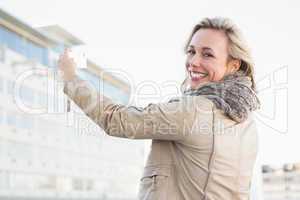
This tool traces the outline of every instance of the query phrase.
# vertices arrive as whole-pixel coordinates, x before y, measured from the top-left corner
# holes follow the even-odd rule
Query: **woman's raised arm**
[[[125,138],[138,139],[149,139],[172,140],[181,140],[193,133],[194,124],[197,120],[197,129],[199,125],[205,127],[212,127],[212,111],[213,103],[209,100],[200,96],[184,96],[175,101],[171,101],[166,103],[150,104],[143,108],[132,106],[127,106],[114,103],[112,100],[98,93],[96,89],[91,86],[88,82],[76,77],[70,81],[65,81],[64,92],[73,101],[84,111],[86,115],[102,128],[108,135]],[[199,115],[202,120],[199,121]]]

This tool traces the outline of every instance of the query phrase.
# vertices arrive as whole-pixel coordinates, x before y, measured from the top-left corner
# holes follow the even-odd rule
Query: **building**
[[[285,164],[281,166],[274,166],[264,165],[262,169],[263,173],[263,188],[265,200],[296,200],[300,199],[300,163],[295,163],[291,164]]]
[[[83,44],[82,41],[59,26],[49,26],[36,29],[5,11],[0,9],[0,142],[0,199],[131,199],[135,199],[140,175],[142,171],[144,158],[144,142],[124,139],[119,139],[107,136],[73,104],[71,104],[71,111],[67,112],[67,98],[62,91],[62,84],[54,73],[58,56],[64,48]],[[131,89],[127,83],[110,73],[107,73],[99,66],[88,59],[87,68],[78,70],[78,74],[89,81],[107,96],[120,103],[128,103]]]

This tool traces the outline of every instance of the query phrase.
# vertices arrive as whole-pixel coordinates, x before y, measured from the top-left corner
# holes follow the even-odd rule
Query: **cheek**
[[[226,71],[226,67],[225,66],[221,66],[217,64],[213,65],[210,65],[210,66],[207,70],[209,74],[210,81],[218,81],[222,79]]]

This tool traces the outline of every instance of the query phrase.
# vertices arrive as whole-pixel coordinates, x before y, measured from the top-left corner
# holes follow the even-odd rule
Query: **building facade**
[[[289,164],[285,164],[281,166],[274,166],[264,165],[263,168],[263,188],[265,200],[296,200],[300,199],[300,163],[291,163]]]
[[[121,139],[106,136],[104,132],[83,114],[75,105],[71,103],[71,110],[67,112],[68,103],[67,98],[62,91],[62,83],[57,76],[55,69],[58,57],[65,47],[70,47],[83,44],[82,41],[59,26],[50,26],[38,28],[34,28],[3,10],[0,9],[0,134],[0,199],[135,199],[138,188],[138,183],[143,167],[145,148],[144,142]],[[77,72],[79,76],[87,80],[100,91],[117,102],[125,104],[129,102],[130,92],[129,85],[119,78],[108,72],[90,60],[88,60],[86,69],[79,69]]]

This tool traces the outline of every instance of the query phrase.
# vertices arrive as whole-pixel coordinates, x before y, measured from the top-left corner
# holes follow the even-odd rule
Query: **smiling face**
[[[228,45],[228,40],[226,34],[222,31],[211,29],[199,29],[193,36],[191,40],[187,49],[186,68],[188,75],[188,79],[191,89],[196,89],[200,84],[212,81],[218,81],[222,79],[225,75],[238,69],[239,65],[239,61],[233,60],[229,62]]]

